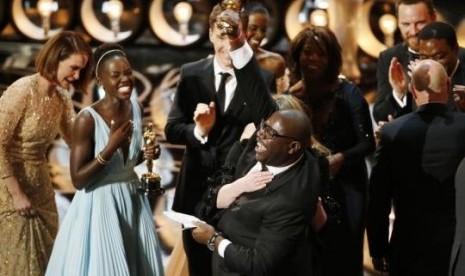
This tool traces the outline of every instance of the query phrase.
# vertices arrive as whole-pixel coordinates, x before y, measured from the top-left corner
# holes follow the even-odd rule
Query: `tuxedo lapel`
[[[411,60],[412,56],[412,54],[410,53],[406,44],[404,44],[402,48],[402,51],[399,53],[398,58],[401,63],[404,70],[408,77],[408,66]]]
[[[216,106],[217,104],[216,97],[215,82],[214,75],[213,62],[213,58],[208,58],[205,63],[203,67],[199,72],[201,76],[200,78],[202,83],[202,87],[206,87],[208,91],[200,91],[203,93],[208,93],[210,99],[215,102]]]

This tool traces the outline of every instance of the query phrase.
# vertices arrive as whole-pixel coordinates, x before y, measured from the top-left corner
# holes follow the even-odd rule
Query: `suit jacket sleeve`
[[[254,113],[250,114],[253,119],[254,124],[257,126],[262,118],[268,118],[277,108],[276,104],[272,98],[270,93],[261,73],[256,59],[254,57],[241,69],[235,69],[235,73],[237,80],[237,91],[242,94],[247,104]]]
[[[261,69],[261,73],[264,80],[268,88],[271,93],[276,93],[277,89],[276,83],[276,79],[275,75],[268,71],[263,69]]]
[[[198,139],[194,135],[195,124],[193,118],[194,113],[197,103],[203,102],[209,104],[207,103],[211,100],[207,98],[203,99],[194,99],[194,93],[189,92],[195,87],[188,87],[194,85],[193,82],[189,82],[189,77],[186,76],[186,70],[185,66],[181,66],[180,78],[177,87],[177,89],[172,107],[168,115],[167,123],[165,127],[165,133],[167,140],[174,144],[182,144],[189,145],[193,147],[201,147],[202,145]]]
[[[374,166],[373,167],[370,179],[367,221],[367,233],[370,255],[374,258],[387,257],[389,245],[389,216],[391,209],[392,188],[391,190],[389,163],[391,162],[389,155],[392,150],[389,149],[389,145],[384,141],[388,138],[384,134],[381,139],[380,144],[375,154]]]

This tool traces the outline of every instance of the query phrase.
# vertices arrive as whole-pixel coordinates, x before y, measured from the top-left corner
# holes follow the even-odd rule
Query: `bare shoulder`
[[[284,57],[280,54],[278,53],[265,50],[262,50],[260,54],[257,55],[257,59],[259,63],[262,68],[271,72],[276,76],[279,77],[283,75],[284,75],[286,66]]]
[[[74,131],[76,135],[77,133],[75,132],[85,133],[89,133],[91,130],[93,133],[94,125],[94,118],[89,110],[85,109],[84,109],[80,111],[76,117],[74,124]]]

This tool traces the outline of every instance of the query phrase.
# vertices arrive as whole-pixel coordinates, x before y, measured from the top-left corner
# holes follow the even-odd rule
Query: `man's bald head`
[[[412,72],[411,83],[410,85],[418,104],[421,105],[430,102],[438,102],[447,103],[449,85],[449,81],[447,73],[441,63],[428,59],[419,61]]]
[[[298,110],[289,109],[275,111],[261,126],[257,134],[256,159],[261,162],[267,165],[282,167],[292,164],[300,158],[307,147],[311,136],[311,123],[307,115],[303,112]]]
[[[307,115],[303,112],[299,110],[288,109],[286,110],[279,110],[275,112],[279,115],[279,117],[283,128],[283,132],[287,135],[295,138],[304,145],[310,140],[311,134],[311,123]]]

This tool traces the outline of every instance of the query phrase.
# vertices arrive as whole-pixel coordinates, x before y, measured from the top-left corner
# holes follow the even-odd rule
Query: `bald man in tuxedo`
[[[435,61],[426,59],[419,61],[412,71],[412,80],[409,88],[418,106],[418,110],[395,119],[383,126],[370,180],[367,229],[370,253],[376,270],[389,271],[391,276],[399,275],[424,276],[447,275],[455,225],[455,198],[454,179],[457,167],[465,155],[465,114],[447,109],[450,81],[443,65]],[[391,201],[394,206],[395,218],[391,237],[389,239],[389,214],[391,210]]]

